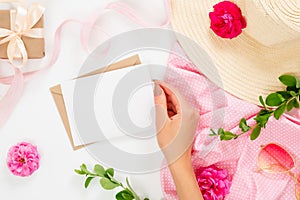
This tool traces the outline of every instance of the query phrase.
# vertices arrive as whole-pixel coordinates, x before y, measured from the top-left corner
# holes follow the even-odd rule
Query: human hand
[[[199,118],[199,116],[187,102],[178,91],[165,83],[160,82],[156,81],[154,91],[155,96],[156,114],[156,121],[157,137],[158,143],[164,154],[168,164],[170,164],[179,159],[184,161],[190,161],[192,145]]]
[[[176,186],[177,193],[180,200],[188,200],[192,199],[203,200],[203,197],[199,188],[194,172],[191,161],[191,152],[194,135],[198,124],[199,116],[180,94],[177,90],[166,84],[161,82],[155,82],[154,95],[155,93],[156,115],[156,119],[157,137],[158,143],[164,154],[169,166],[169,168]]]

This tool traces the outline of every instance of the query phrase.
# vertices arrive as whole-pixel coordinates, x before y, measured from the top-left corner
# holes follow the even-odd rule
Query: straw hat
[[[196,49],[185,41],[179,38],[181,45],[189,57],[206,76],[218,85],[223,87],[226,91],[240,98],[259,105],[258,97],[261,95],[265,96],[272,92],[284,89],[278,78],[281,74],[292,74],[300,77],[300,0],[241,0],[233,1],[241,8],[243,16],[246,18],[247,26],[237,38],[231,39],[225,39],[218,36],[210,29],[210,25],[209,12],[213,12],[213,6],[221,1],[218,0],[171,0],[173,16],[172,23],[174,30],[194,40],[202,48],[208,53],[216,67],[218,75],[215,75],[216,70],[210,72],[203,68],[202,63]],[[218,80],[218,76],[221,78],[222,83]]]

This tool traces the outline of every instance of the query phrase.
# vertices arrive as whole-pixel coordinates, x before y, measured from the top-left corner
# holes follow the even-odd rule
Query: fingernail
[[[155,83],[154,88],[154,96],[160,96],[162,94],[162,90],[159,85]]]

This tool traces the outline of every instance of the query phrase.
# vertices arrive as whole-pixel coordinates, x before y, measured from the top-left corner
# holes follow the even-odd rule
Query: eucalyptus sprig
[[[300,96],[300,81],[297,77],[289,75],[283,75],[278,78],[286,87],[286,91],[280,91],[272,93],[267,96],[265,101],[261,95],[259,98],[259,100],[262,105],[262,109],[260,111],[254,119],[256,123],[254,126],[249,126],[247,123],[245,118],[241,119],[239,126],[241,133],[239,134],[235,134],[229,131],[225,131],[223,128],[219,128],[217,132],[211,129],[212,134],[211,132],[210,136],[217,136],[221,138],[219,139],[227,141],[239,138],[242,135],[251,131],[250,138],[252,141],[258,138],[260,134],[262,129],[266,127],[266,125],[272,115],[278,121],[285,111],[289,112],[293,109],[299,109],[300,105],[299,106]]]
[[[126,186],[125,186],[120,182],[114,178],[114,169],[112,168],[104,169],[104,167],[98,164],[95,165],[94,168],[93,172],[92,172],[86,168],[88,167],[84,164],[82,164],[79,169],[75,169],[74,171],[78,174],[84,176],[86,176],[86,179],[84,185],[86,189],[90,184],[93,179],[98,178],[100,179],[100,184],[104,190],[112,190],[119,187],[123,189],[115,195],[116,200],[139,200],[143,199],[139,197],[133,189],[130,184],[128,178],[126,178]],[[149,200],[148,198],[144,198],[144,200]]]

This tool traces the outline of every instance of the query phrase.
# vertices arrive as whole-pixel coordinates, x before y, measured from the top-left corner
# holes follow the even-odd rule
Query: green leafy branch
[[[122,191],[118,192],[115,197],[118,200],[141,200],[141,199],[136,193],[131,186],[129,182],[128,178],[126,178],[126,185],[128,186],[125,186],[120,182],[114,178],[114,170],[113,168],[109,168],[105,170],[104,167],[98,164],[95,165],[94,168],[93,172],[92,172],[88,170],[86,165],[82,164],[79,169],[75,169],[74,171],[78,174],[84,176],[86,176],[85,185],[84,183],[85,188],[88,188],[92,180],[96,178],[100,178],[100,184],[104,190],[112,190],[119,187],[122,188]],[[150,200],[147,198],[143,199],[146,200]]]
[[[247,123],[245,118],[241,119],[239,126],[241,133],[239,134],[235,134],[229,131],[225,131],[223,128],[219,128],[217,132],[211,129],[212,134],[211,132],[210,136],[216,136],[221,138],[219,139],[227,141],[231,140],[236,139],[248,132],[251,131],[250,137],[252,141],[258,138],[260,134],[262,129],[266,127],[266,125],[272,115],[278,121],[285,111],[290,112],[293,108],[299,109],[300,105],[299,106],[300,96],[300,80],[293,76],[287,75],[283,75],[278,78],[286,87],[286,91],[280,91],[273,93],[269,94],[265,101],[261,95],[259,98],[259,100],[262,105],[262,109],[260,111],[254,119],[256,123],[254,126],[249,126]]]

